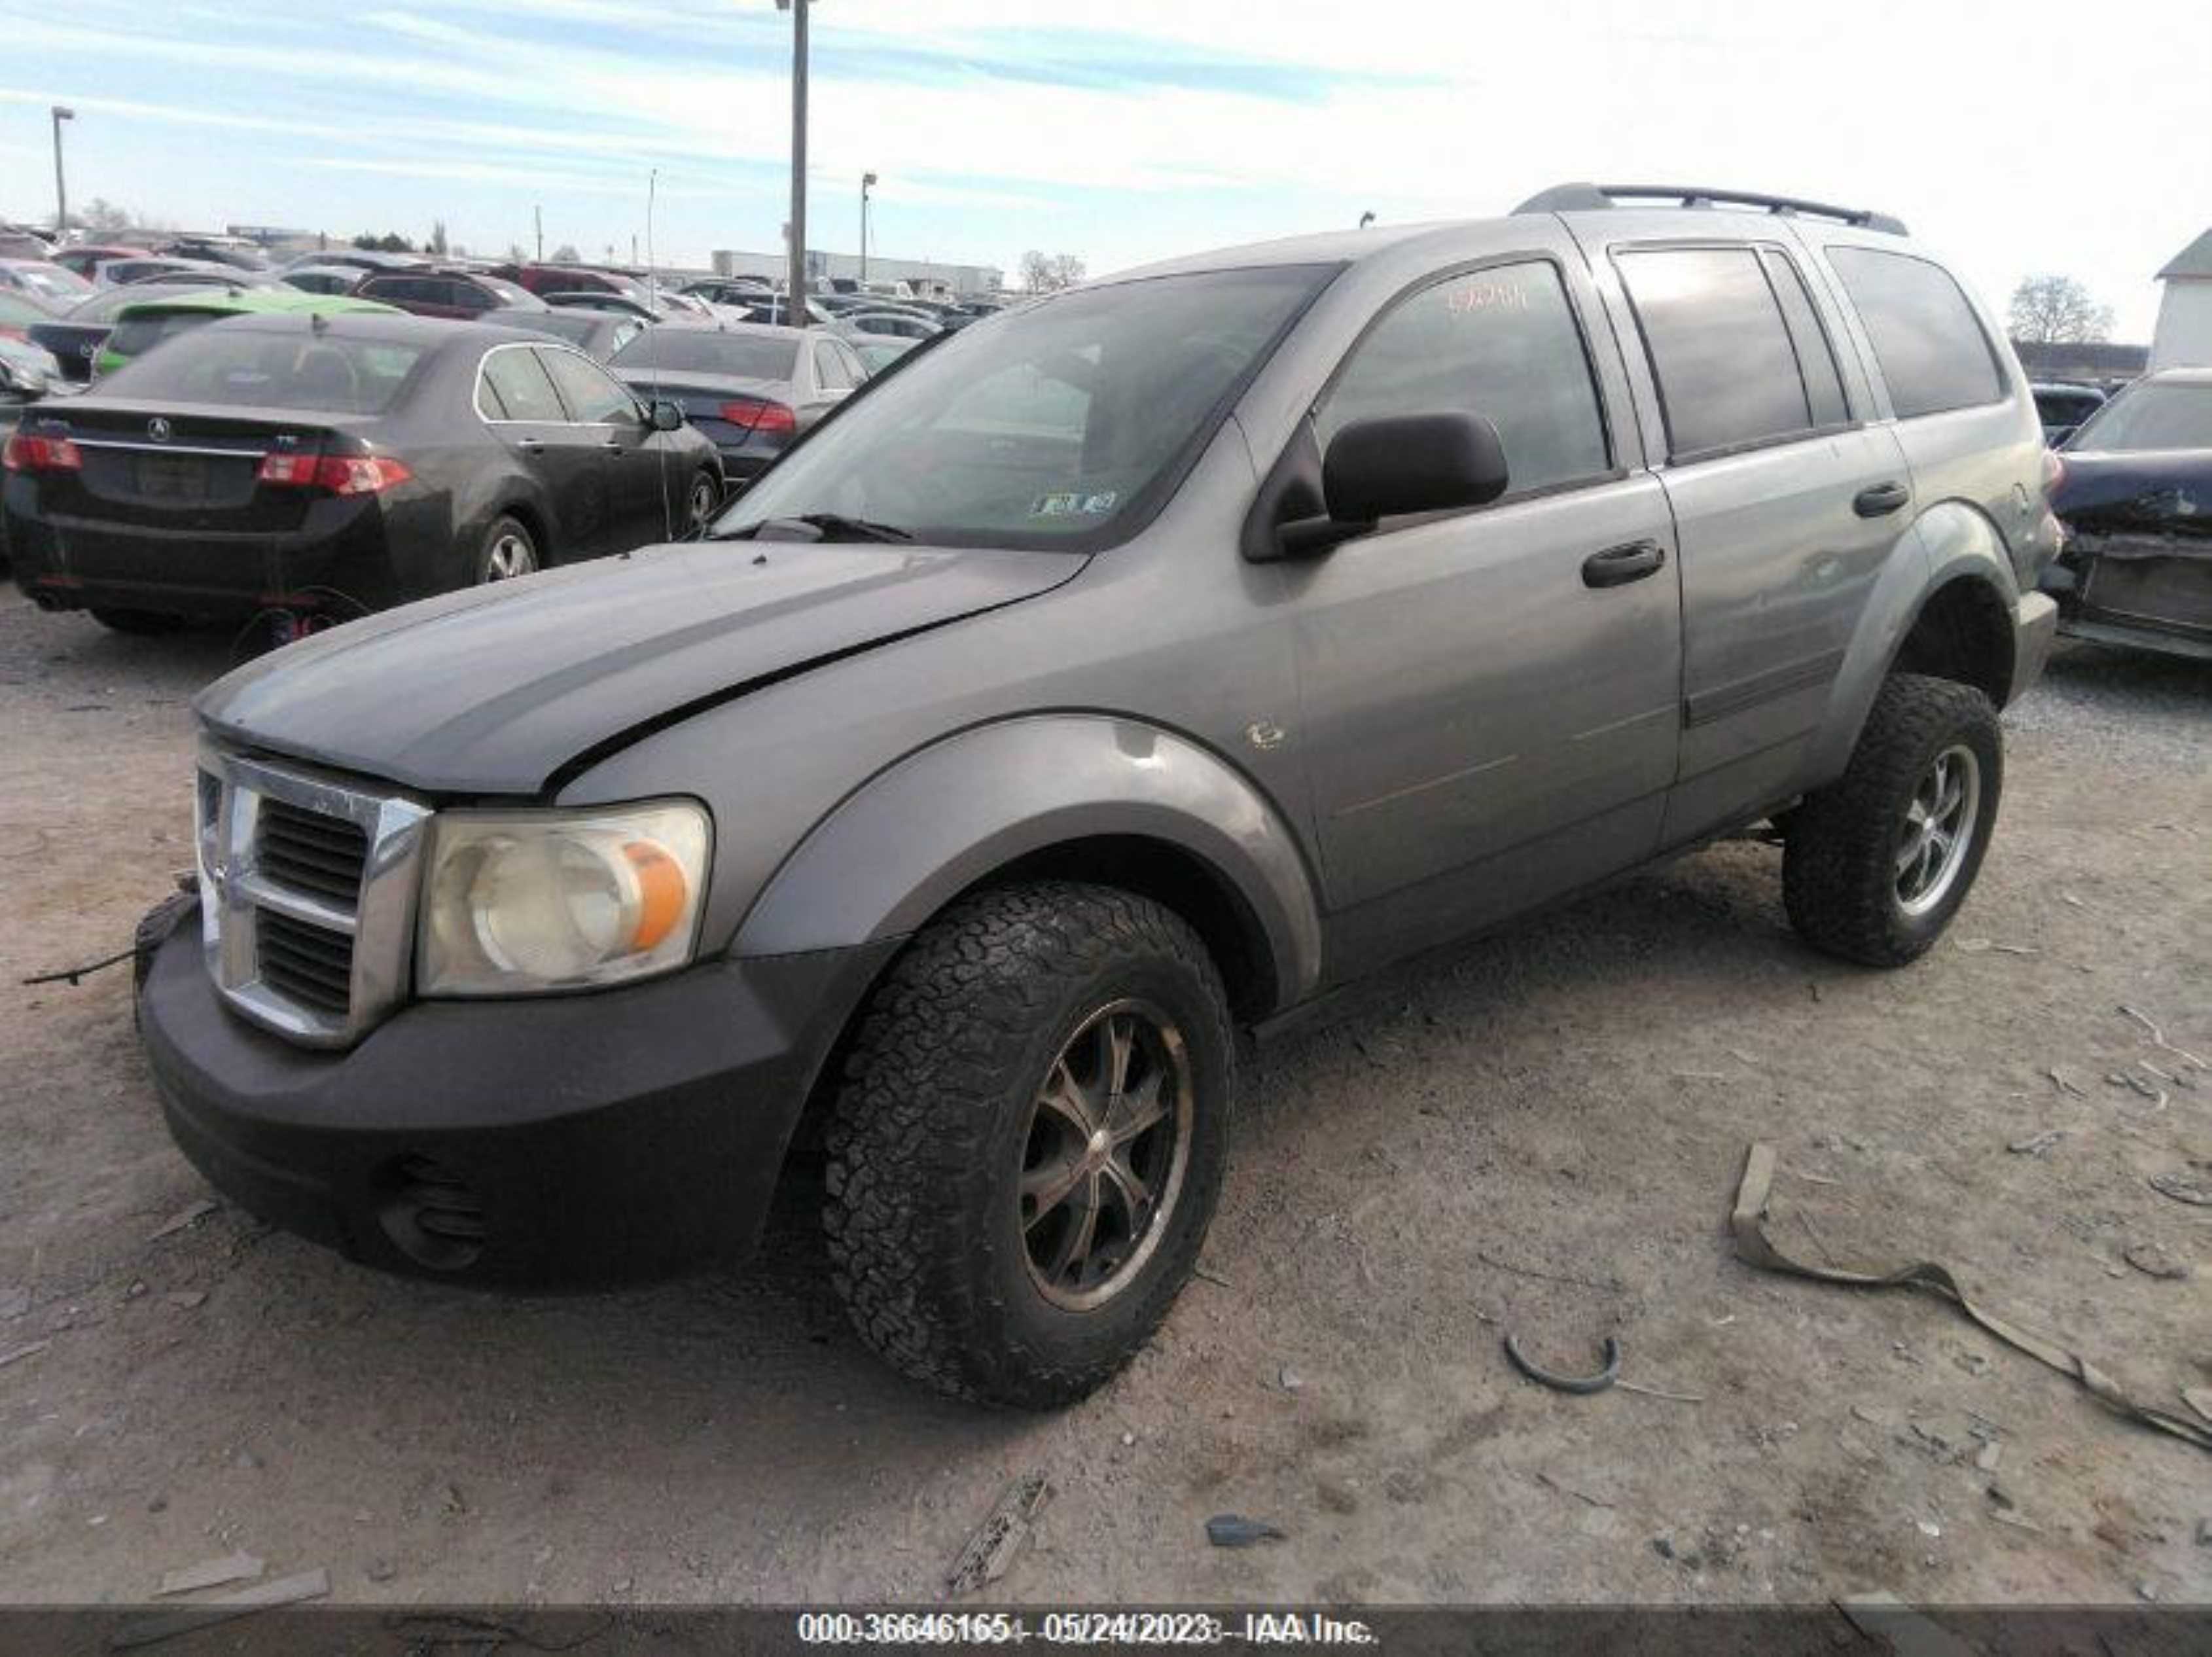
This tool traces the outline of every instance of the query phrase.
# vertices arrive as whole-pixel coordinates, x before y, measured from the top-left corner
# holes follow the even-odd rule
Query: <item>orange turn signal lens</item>
[[[686,877],[679,863],[658,844],[645,841],[630,841],[622,847],[638,882],[638,918],[629,946],[636,951],[649,950],[665,940],[684,913],[688,891]]]

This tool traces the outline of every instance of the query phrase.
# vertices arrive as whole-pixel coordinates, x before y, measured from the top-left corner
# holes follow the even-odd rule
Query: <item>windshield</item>
[[[229,323],[198,328],[133,361],[100,381],[103,393],[143,401],[251,405],[339,414],[378,415],[389,406],[425,351],[422,346],[350,338],[294,329],[280,332],[261,331]]]
[[[738,533],[766,519],[828,513],[894,525],[927,543],[1040,549],[1098,547],[1134,532],[1175,486],[1243,383],[1334,268],[1278,266],[1162,277],[1071,291],[962,331],[870,389],[762,477],[715,525],[716,534]]]
[[[655,327],[630,342],[612,360],[619,369],[656,368],[684,373],[722,374],[739,378],[787,380],[793,377],[796,361],[797,338],[763,334],[737,334],[680,327]]]
[[[2079,451],[2122,452],[2212,449],[2212,384],[2152,384],[2140,385],[2110,402],[2077,431],[2068,447]]]

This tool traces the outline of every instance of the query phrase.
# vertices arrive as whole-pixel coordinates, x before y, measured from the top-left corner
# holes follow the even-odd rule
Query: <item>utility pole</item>
[[[778,10],[791,10],[793,20],[793,129],[787,321],[794,326],[805,326],[806,249],[805,207],[808,0],[776,0]]]
[[[534,262],[542,264],[544,260],[544,250],[542,205],[533,207],[536,251]]]
[[[867,276],[869,191],[878,183],[878,175],[872,171],[864,172],[861,181],[859,280],[865,286]]]
[[[56,230],[58,238],[65,237],[68,228],[67,199],[63,157],[62,123],[76,118],[73,108],[58,105],[51,106],[57,197]]]

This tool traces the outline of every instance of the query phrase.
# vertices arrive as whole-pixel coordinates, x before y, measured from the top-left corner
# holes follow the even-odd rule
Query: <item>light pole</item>
[[[869,191],[878,181],[878,174],[871,171],[864,173],[861,179],[860,253],[859,281],[865,288],[867,275],[868,228]]]
[[[787,320],[792,326],[805,326],[805,218],[807,26],[809,0],[776,0],[777,9],[792,11],[793,22],[792,171],[787,304]]]
[[[58,239],[65,237],[67,230],[67,200],[63,158],[62,123],[76,118],[73,108],[55,104],[51,109],[57,195],[56,231]]]

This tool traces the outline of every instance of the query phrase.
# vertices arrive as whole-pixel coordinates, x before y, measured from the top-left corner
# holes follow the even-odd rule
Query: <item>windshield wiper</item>
[[[757,538],[763,531],[775,526],[802,525],[815,531],[818,541],[847,540],[900,543],[911,543],[915,537],[912,532],[901,527],[834,513],[819,512],[786,516],[770,516],[719,538]]]

